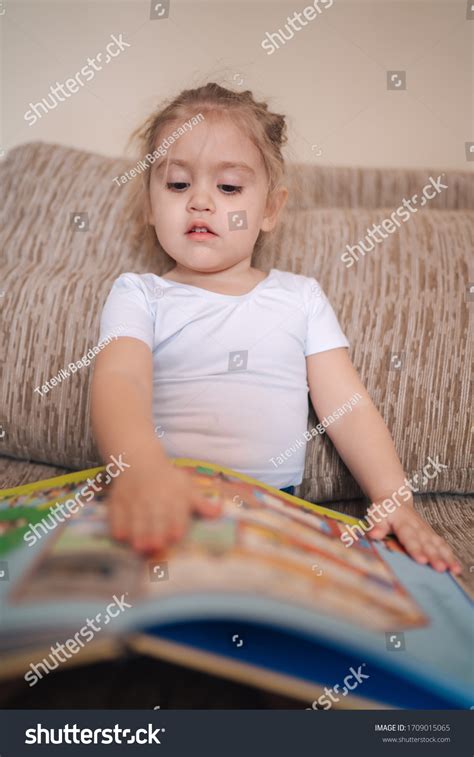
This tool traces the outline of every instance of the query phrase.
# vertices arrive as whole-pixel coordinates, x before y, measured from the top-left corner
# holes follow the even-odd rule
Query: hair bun
[[[285,117],[281,115],[277,114],[272,114],[272,119],[269,125],[267,133],[272,142],[274,142],[281,146],[287,142],[286,124]]]

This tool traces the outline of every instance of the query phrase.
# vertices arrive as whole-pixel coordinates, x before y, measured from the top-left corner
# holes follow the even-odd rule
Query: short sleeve
[[[100,337],[98,341],[102,342],[112,336],[125,336],[134,337],[143,341],[153,350],[154,334],[154,316],[146,292],[146,288],[137,274],[122,274],[114,283],[103,308],[100,323]]]
[[[339,324],[337,317],[329,301],[318,283],[315,279],[308,279],[307,302],[307,326],[305,348],[305,356],[340,347],[350,347],[349,343]]]

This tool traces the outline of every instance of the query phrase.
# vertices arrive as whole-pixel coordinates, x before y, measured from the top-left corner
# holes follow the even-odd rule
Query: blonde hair
[[[235,92],[212,81],[202,86],[192,89],[183,90],[178,96],[164,104],[149,116],[144,123],[132,132],[126,146],[137,143],[139,157],[143,160],[156,149],[159,136],[167,126],[178,121],[182,124],[187,120],[199,114],[213,116],[223,115],[231,118],[242,130],[260,151],[268,179],[268,200],[279,185],[284,174],[285,167],[282,149],[287,141],[287,128],[284,116],[269,111],[267,103],[255,101],[251,91]],[[154,228],[148,224],[146,217],[149,205],[150,171],[146,169],[141,176],[141,181],[135,183],[134,201],[136,214],[142,219],[139,223],[142,243],[162,251],[170,263],[175,261],[160,247]],[[264,242],[263,232],[259,233],[254,252],[261,251]]]

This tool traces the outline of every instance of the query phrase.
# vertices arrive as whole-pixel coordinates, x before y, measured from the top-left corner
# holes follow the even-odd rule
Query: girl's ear
[[[288,188],[281,186],[276,189],[273,192],[268,198],[264,217],[262,221],[261,228],[262,231],[271,231],[275,226],[282,210],[286,203],[288,196]]]

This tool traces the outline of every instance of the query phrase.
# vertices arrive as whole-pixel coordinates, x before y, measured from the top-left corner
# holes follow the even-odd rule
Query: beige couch
[[[278,268],[317,277],[328,296],[350,341],[351,358],[392,433],[407,475],[419,474],[429,455],[448,466],[437,477],[421,485],[414,502],[438,532],[446,537],[465,566],[463,581],[474,580],[470,515],[473,501],[469,381],[471,354],[468,327],[474,296],[468,293],[468,264],[474,241],[474,174],[445,171],[442,181],[449,186],[350,269],[339,259],[346,248],[364,237],[369,227],[389,217],[395,208],[443,171],[340,168],[303,165],[289,168],[290,201],[279,231],[255,261],[262,269]],[[12,149],[0,163],[2,198],[0,304],[2,317],[0,331],[3,376],[0,391],[0,422],[4,434],[0,441],[0,487],[9,487],[100,463],[92,438],[89,418],[91,367],[84,367],[43,396],[34,390],[97,343],[100,310],[113,281],[123,271],[164,273],[170,265],[160,248],[150,248],[141,238],[129,184],[119,186],[112,179],[134,165],[134,160],[112,159],[57,145],[31,143]],[[302,497],[362,516],[366,500],[325,434],[308,443],[304,480],[297,493]],[[309,429],[318,423],[311,411]]]

